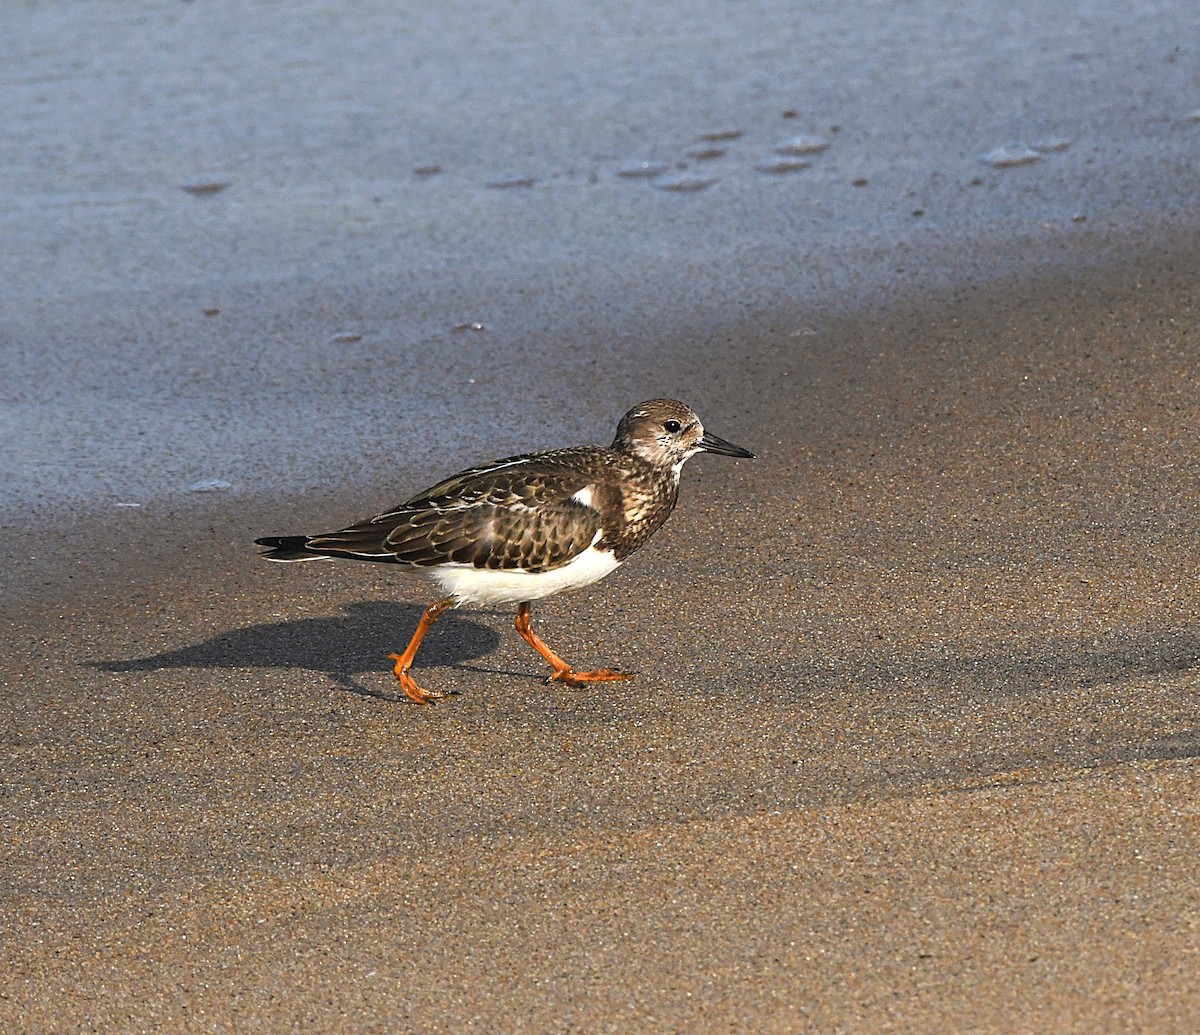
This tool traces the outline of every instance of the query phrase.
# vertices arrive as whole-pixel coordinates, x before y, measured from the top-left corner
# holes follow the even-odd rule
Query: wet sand
[[[374,243],[306,254],[312,226],[279,230],[298,250],[299,275],[231,273],[201,281],[159,270],[123,287],[81,260],[73,291],[69,266],[31,258],[44,284],[16,281],[3,307],[11,444],[3,533],[11,548],[1,602],[7,648],[0,663],[0,1031],[1190,1031],[1200,1013],[1200,667],[1196,378],[1200,366],[1199,228],[1178,120],[1148,141],[1084,139],[1032,168],[978,173],[981,144],[959,153],[942,140],[936,162],[963,174],[948,185],[928,169],[871,173],[880,191],[849,186],[863,149],[831,148],[830,164],[805,187],[811,208],[778,207],[774,188],[732,173],[706,195],[650,193],[625,210],[623,187],[601,177],[601,196],[496,191],[479,208],[621,216],[695,249],[655,266],[652,243],[599,242],[594,260],[556,266],[561,253],[445,265],[432,242],[428,270]],[[461,462],[532,446],[607,439],[620,412],[639,397],[677,393],[693,402],[717,433],[758,452],[753,463],[703,456],[689,464],[673,519],[629,565],[588,593],[547,601],[534,612],[546,639],[578,664],[626,668],[637,681],[580,692],[545,686],[540,662],[511,630],[511,613],[447,614],[422,649],[427,684],[459,693],[430,709],[397,702],[385,658],[404,644],[429,595],[423,585],[373,565],[266,566],[249,544],[259,534],[316,529],[379,509]],[[118,223],[95,216],[113,241],[82,231],[79,248],[120,251]],[[1089,184],[1088,147],[1121,175]],[[183,488],[206,477],[230,480],[230,489],[200,494]],[[856,202],[892,211],[867,231]],[[56,438],[22,435],[63,413]],[[925,184],[917,201],[887,176]],[[237,222],[211,209],[214,233]],[[451,328],[481,313],[484,331]]]
[[[1186,1030],[1197,1011],[1198,784],[1195,394],[1198,253],[1180,248],[1101,276],[937,300],[882,324],[863,317],[826,330],[838,347],[774,374],[798,385],[751,423],[726,418],[719,430],[760,450],[756,465],[699,460],[689,466],[684,506],[654,543],[599,590],[539,608],[540,626],[568,658],[637,669],[638,681],[586,692],[548,688],[505,613],[448,615],[421,656],[424,678],[461,695],[434,709],[396,703],[382,656],[406,637],[425,599],[419,586],[370,567],[264,568],[245,546],[269,508],[153,528],[152,564],[102,608],[57,606],[11,628],[7,686],[5,1026],[26,1030],[108,1029],[653,1030]],[[731,415],[750,406],[759,375],[730,384]],[[164,536],[203,540],[168,568]]]

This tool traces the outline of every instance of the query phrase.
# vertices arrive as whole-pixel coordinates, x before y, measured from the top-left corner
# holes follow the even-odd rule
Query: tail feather
[[[262,555],[269,560],[281,562],[289,562],[320,559],[323,555],[310,551],[306,548],[310,537],[301,535],[292,536],[265,537],[254,540],[256,544],[267,548]]]
[[[337,557],[391,563],[396,563],[398,559],[395,553],[383,547],[382,542],[386,531],[372,530],[355,527],[341,532],[314,536],[302,535],[258,538],[256,544],[267,548],[262,555],[265,559],[278,562],[293,562]]]

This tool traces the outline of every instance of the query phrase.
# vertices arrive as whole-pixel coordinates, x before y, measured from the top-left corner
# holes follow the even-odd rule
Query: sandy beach
[[[0,349],[4,434],[0,793],[0,1031],[755,1032],[1191,1032],[1200,1013],[1200,594],[1195,561],[1200,498],[1196,405],[1200,352],[1200,97],[1190,4],[1020,6],[1004,17],[987,5],[849,6],[799,21],[785,4],[715,9],[460,5],[440,16],[311,1],[289,15],[217,4],[148,11],[128,2],[6,11],[5,132],[22,146],[2,177]],[[635,671],[637,680],[580,691],[551,686],[504,610],[448,613],[421,650],[421,680],[457,695],[433,708],[398,701],[386,654],[403,646],[429,598],[428,586],[379,565],[266,565],[251,544],[255,536],[329,528],[376,511],[468,462],[525,449],[607,440],[625,407],[660,393],[687,399],[715,432],[758,453],[754,463],[701,456],[687,466],[680,509],[644,550],[596,588],[539,605],[539,628],[572,661]],[[655,178],[621,175],[643,161],[667,165]]]

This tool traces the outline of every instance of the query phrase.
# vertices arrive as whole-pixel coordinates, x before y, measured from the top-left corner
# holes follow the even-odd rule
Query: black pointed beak
[[[705,432],[700,440],[700,446],[704,451],[739,458],[755,459],[755,454],[745,449],[735,445],[709,432]]]

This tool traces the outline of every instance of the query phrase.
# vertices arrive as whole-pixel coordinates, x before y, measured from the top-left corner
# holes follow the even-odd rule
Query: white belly
[[[565,565],[550,571],[537,573],[480,569],[470,565],[444,565],[418,572],[439,585],[445,593],[464,603],[480,605],[499,605],[537,600],[563,591],[583,587],[596,582],[616,569],[620,565],[611,552],[590,547]]]

